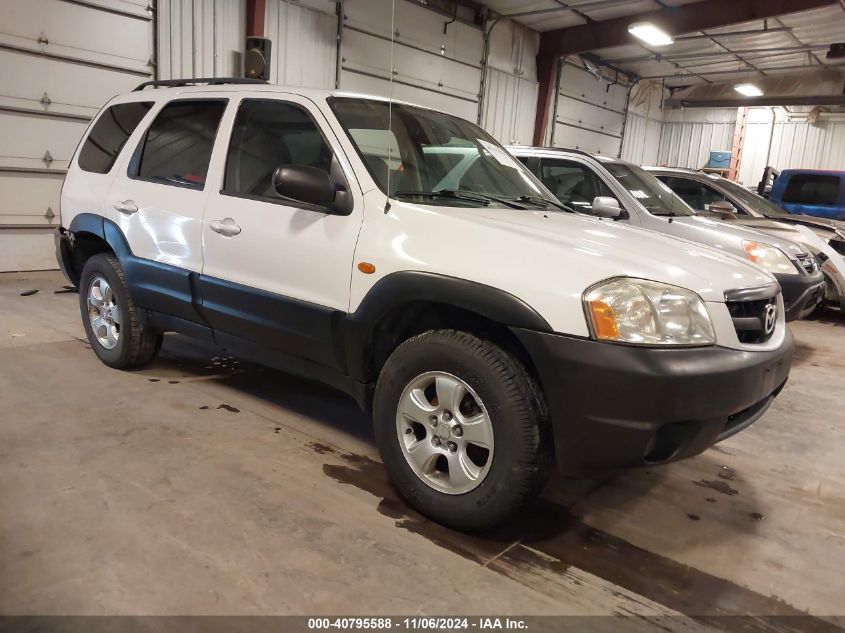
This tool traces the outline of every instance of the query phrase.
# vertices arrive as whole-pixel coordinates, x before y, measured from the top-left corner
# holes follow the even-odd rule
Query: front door
[[[217,167],[220,181],[208,198],[203,225],[204,264],[199,286],[204,314],[216,332],[233,335],[268,348],[330,365],[338,365],[338,351],[333,343],[340,318],[348,311],[353,254],[363,216],[360,190],[350,190],[355,181],[340,165],[347,162],[336,157],[342,151],[319,110],[307,99],[287,94],[283,99],[243,98],[233,115],[227,154]],[[336,215],[325,209],[280,196],[274,188],[274,174],[281,165],[309,166],[325,170],[339,186],[353,193],[354,205],[350,215]]]

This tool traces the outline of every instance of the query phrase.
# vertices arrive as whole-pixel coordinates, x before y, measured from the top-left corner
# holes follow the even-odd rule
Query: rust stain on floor
[[[346,453],[322,443],[311,443],[310,448],[319,454],[330,454],[345,463],[323,465],[324,473],[339,483],[356,487],[380,499],[377,511],[396,522],[396,526],[425,538],[437,545],[536,590],[558,598],[562,595],[549,577],[566,575],[571,568],[577,568],[649,600],[705,623],[729,631],[779,631],[840,632],[844,630],[828,621],[809,615],[776,597],[766,596],[729,581],[646,550],[585,523],[563,506],[541,499],[529,507],[511,524],[482,536],[462,534],[430,521],[407,506],[390,484],[382,464],[364,456]],[[708,487],[721,488],[725,481],[713,481]]]

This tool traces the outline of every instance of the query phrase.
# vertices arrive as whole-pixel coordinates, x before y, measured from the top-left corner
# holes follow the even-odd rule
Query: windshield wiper
[[[563,203],[545,198],[541,196],[531,195],[523,195],[515,199],[516,201],[544,206],[544,207],[553,206],[565,211],[572,213],[576,213],[576,210]]]
[[[497,202],[513,208],[521,209],[525,209],[525,207],[507,199],[471,191],[442,189],[435,191],[424,191],[402,190],[393,193],[393,197],[411,197],[416,196],[436,198],[437,197],[457,199],[476,202],[485,206],[489,206],[491,202]]]

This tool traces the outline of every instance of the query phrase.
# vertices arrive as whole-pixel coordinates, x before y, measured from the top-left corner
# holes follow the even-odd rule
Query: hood
[[[836,234],[839,239],[845,239],[845,221],[809,216],[801,214],[787,214],[783,216],[777,215],[767,217],[772,221],[803,225],[813,228],[820,228],[827,229]]]
[[[775,280],[769,273],[741,258],[692,243],[617,222],[564,212],[487,208],[463,208],[422,205],[393,201],[391,211],[383,218],[399,221],[385,223],[386,233],[374,239],[399,243],[402,258],[419,269],[461,277],[503,289],[522,297],[529,291],[545,295],[565,293],[580,297],[583,290],[600,281],[617,276],[638,277],[675,285],[694,291],[707,301],[724,302],[724,291],[766,285]],[[396,229],[404,227],[397,238]]]
[[[738,226],[735,221],[722,221],[698,215],[696,216],[675,217],[673,222],[678,222],[688,227],[696,227],[696,236],[689,235],[689,239],[721,248],[730,249],[731,252],[743,253],[742,240],[756,241],[770,244],[780,249],[794,260],[800,255],[808,255],[807,249],[798,243],[772,235],[759,232],[750,227]]]

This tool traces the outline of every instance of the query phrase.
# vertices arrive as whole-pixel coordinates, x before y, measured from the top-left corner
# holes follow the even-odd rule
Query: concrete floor
[[[753,427],[700,456],[678,464],[620,475],[606,481],[554,480],[543,499],[510,528],[485,538],[472,538],[438,527],[408,510],[391,489],[380,466],[367,421],[350,400],[332,390],[242,362],[171,334],[158,361],[139,372],[118,372],[101,365],[84,341],[76,294],[53,294],[65,282],[58,273],[0,274],[0,614],[641,614],[692,614],[691,626],[707,626],[710,616],[742,614],[815,616],[802,621],[824,631],[833,615],[845,615],[845,362],[845,317],[836,315],[792,325],[799,346],[790,382],[769,413]],[[33,287],[41,291],[25,298],[19,293]]]

